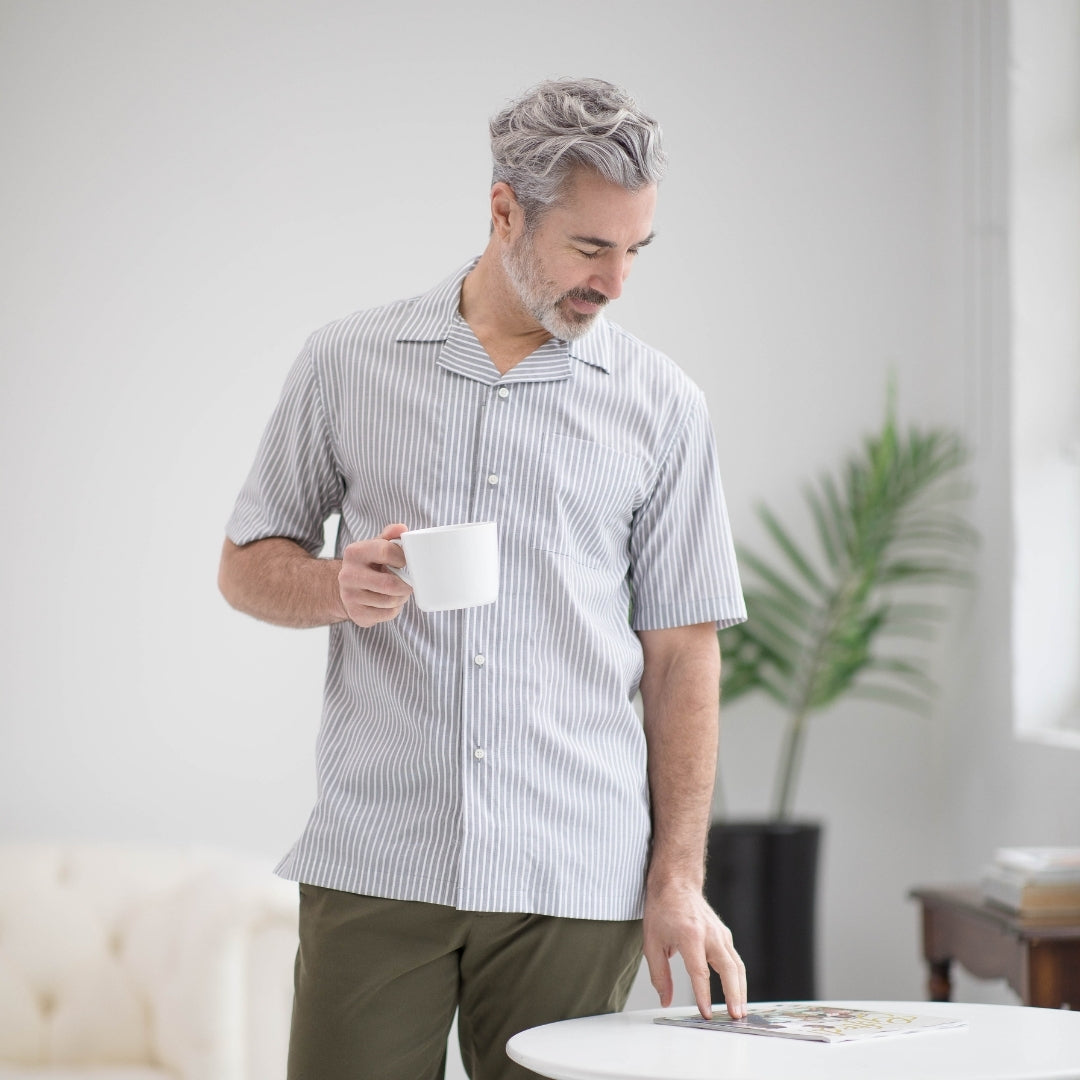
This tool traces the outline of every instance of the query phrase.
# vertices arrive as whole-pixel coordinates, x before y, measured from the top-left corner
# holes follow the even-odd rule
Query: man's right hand
[[[412,592],[412,588],[386,567],[405,567],[405,556],[400,546],[389,541],[399,538],[408,529],[405,525],[396,524],[386,527],[378,538],[354,542],[344,549],[338,583],[341,601],[348,619],[360,627],[368,627],[396,618]]]

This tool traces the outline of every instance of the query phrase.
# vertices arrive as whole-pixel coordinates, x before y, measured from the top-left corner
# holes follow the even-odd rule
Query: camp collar
[[[442,365],[457,370],[461,362],[469,369],[459,372],[476,378],[479,374],[473,363],[461,355],[464,332],[472,335],[459,312],[461,286],[465,277],[477,264],[478,258],[473,258],[433,289],[407,302],[411,307],[396,337],[398,343],[438,342],[444,345],[439,358]],[[536,358],[549,377],[569,377],[571,370],[570,360],[576,360],[609,373],[607,344],[610,328],[603,316],[598,315],[588,333],[570,342],[555,338],[550,339],[506,375],[504,381],[516,381],[529,370],[514,376],[523,365]],[[562,373],[556,374],[560,356],[564,361]]]

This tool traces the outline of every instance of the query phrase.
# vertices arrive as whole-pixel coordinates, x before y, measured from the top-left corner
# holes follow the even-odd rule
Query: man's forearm
[[[650,884],[679,882],[699,889],[703,883],[705,847],[711,806],[718,743],[719,651],[714,627],[710,625],[657,633],[656,637],[643,637],[646,661],[641,688],[644,711],[653,824],[652,853],[649,870]]]
[[[325,626],[348,618],[339,591],[340,560],[321,559],[311,555],[299,544],[285,538],[274,537],[239,546],[226,539],[219,571],[219,586],[227,601],[235,608],[258,619],[282,626],[301,628]]]

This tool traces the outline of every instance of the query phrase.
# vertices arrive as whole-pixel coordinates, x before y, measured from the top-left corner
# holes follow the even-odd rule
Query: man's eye
[[[596,259],[601,253],[600,249],[589,251],[590,250],[579,249],[579,251],[586,259]]]

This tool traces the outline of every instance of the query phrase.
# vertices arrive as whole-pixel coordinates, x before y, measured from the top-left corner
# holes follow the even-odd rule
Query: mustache
[[[563,299],[574,299],[593,304],[600,305],[605,305],[609,302],[609,298],[603,294],[595,290],[587,289],[573,289],[564,294]]]

